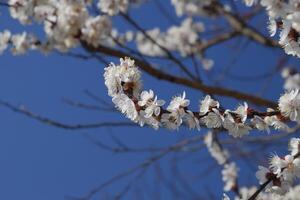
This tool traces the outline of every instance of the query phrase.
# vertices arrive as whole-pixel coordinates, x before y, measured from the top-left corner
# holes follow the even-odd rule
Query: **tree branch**
[[[182,85],[199,90],[207,94],[211,94],[225,96],[234,98],[250,102],[259,106],[265,106],[273,108],[277,107],[277,103],[256,96],[220,87],[213,86],[209,86],[198,82],[199,81],[194,81],[184,78],[173,75],[171,75],[160,70],[155,68],[148,63],[140,60],[136,58],[132,58],[136,61],[137,66],[139,66],[142,70],[151,75],[159,79],[165,80],[174,83]],[[84,43],[81,44],[88,50],[93,52],[97,52],[114,57],[120,58],[125,57],[133,57],[128,54],[119,50],[116,50],[109,47],[101,46],[96,48],[88,45]]]
[[[223,5],[219,3],[216,3],[216,8],[219,13],[224,15],[227,20],[234,30],[243,35],[254,41],[266,46],[280,48],[282,47],[277,42],[273,40],[268,38],[260,33],[252,27],[246,24],[243,19],[242,19],[237,15],[229,11],[225,10]]]

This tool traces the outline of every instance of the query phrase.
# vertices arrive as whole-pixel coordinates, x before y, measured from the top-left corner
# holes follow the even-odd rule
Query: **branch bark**
[[[101,53],[106,55],[119,58],[126,57],[132,57],[140,68],[147,73],[159,79],[182,85],[199,90],[207,94],[225,96],[242,100],[252,103],[259,106],[264,106],[273,108],[277,108],[277,103],[257,96],[233,90],[220,87],[213,86],[209,86],[199,82],[173,75],[167,73],[153,67],[152,65],[145,61],[143,61],[133,57],[122,51],[110,48],[111,47],[100,46],[96,48],[88,45],[84,43],[81,44],[89,51]]]

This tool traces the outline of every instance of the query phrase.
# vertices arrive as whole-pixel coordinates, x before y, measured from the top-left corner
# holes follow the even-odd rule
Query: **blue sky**
[[[17,114],[0,106],[0,199],[7,200],[58,200],[63,199],[67,196],[81,196],[115,175],[136,165],[156,154],[150,153],[124,153],[118,154],[103,150],[92,143],[87,139],[87,135],[109,145],[115,145],[111,136],[118,138],[124,143],[131,147],[162,147],[172,145],[180,139],[192,137],[206,133],[205,128],[200,132],[183,129],[177,132],[171,132],[164,130],[157,131],[147,128],[131,127],[94,129],[77,131],[65,130],[45,125],[22,115]],[[23,56],[13,56],[8,51],[0,57],[0,99],[5,100],[17,105],[22,104],[35,113],[69,124],[90,123],[105,121],[128,121],[119,113],[113,113],[83,110],[66,105],[61,99],[66,98],[92,104],[98,104],[85,95],[83,91],[88,90],[98,95],[103,99],[110,102],[102,77],[104,65],[96,60],[83,60],[53,53],[46,56],[36,52],[30,52]],[[274,66],[276,59],[284,52],[262,47],[256,44],[251,43],[239,53],[238,46],[247,42],[244,38],[239,41],[231,41],[210,50],[207,55],[214,59],[216,64],[214,72],[230,65],[230,72],[235,75],[245,74],[249,76],[255,76],[266,72]],[[207,188],[211,188],[212,193],[219,197],[222,193],[222,185],[219,167],[213,168],[209,167],[215,162],[208,155],[207,150],[203,149],[194,153],[183,153],[176,155],[180,157],[179,168],[184,172],[184,177],[191,182],[192,190],[201,195],[208,192]],[[150,199],[149,195],[158,195],[156,191],[160,191],[161,199],[169,199],[171,195],[167,183],[156,183],[157,170],[161,167],[164,176],[160,177],[168,182],[177,181],[172,179],[171,162],[177,157],[172,154],[158,162],[157,167],[152,167],[138,180],[133,188],[123,199],[137,199],[140,192],[143,199]],[[221,82],[222,86],[261,95],[266,98],[276,100],[282,92],[282,79],[277,75],[268,81],[269,85],[266,91],[261,92],[265,80],[249,81],[238,81],[226,78]],[[162,98],[168,100],[174,95],[181,93],[185,90],[195,109],[203,94],[197,91],[154,79],[143,73],[144,85],[146,89],[152,89]],[[133,9],[137,21],[146,28],[159,27],[165,27],[169,24],[158,11],[153,3],[149,3],[139,9]],[[7,28],[16,32],[21,31],[25,28],[8,17],[7,9],[1,7],[0,30]],[[125,179],[109,186],[102,194],[95,199],[106,199],[105,194],[114,195],[121,191],[130,179]],[[253,184],[257,183],[253,175],[253,169],[248,168],[245,163],[240,162],[242,178],[241,183]],[[234,108],[241,102],[227,98],[221,98],[224,106]],[[178,196],[178,199],[191,199],[191,192],[178,183],[175,187],[179,190],[185,190],[184,196]],[[129,26],[119,19],[115,19],[115,25],[122,30]],[[24,29],[40,32],[40,27],[32,26]],[[212,84],[207,77],[214,73],[207,74],[203,73],[205,82]],[[165,7],[174,15],[174,11],[165,0]],[[270,151],[280,152],[281,148],[272,147]],[[291,59],[290,64],[298,64],[297,59]],[[260,16],[255,20],[260,22],[266,17]],[[236,63],[233,55],[239,55]]]

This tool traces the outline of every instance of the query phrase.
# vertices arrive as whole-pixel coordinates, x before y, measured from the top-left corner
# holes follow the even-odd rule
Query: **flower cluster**
[[[129,58],[120,59],[120,65],[111,64],[105,68],[104,76],[106,85],[108,89],[108,94],[112,97],[116,107],[126,114],[127,117],[141,125],[147,124],[155,128],[164,127],[169,129],[176,130],[183,124],[192,129],[196,129],[200,130],[201,125],[209,128],[220,129],[225,129],[234,137],[241,137],[248,134],[251,129],[256,129],[269,132],[271,127],[281,130],[287,130],[290,128],[284,123],[290,120],[300,123],[299,110],[300,112],[300,97],[299,90],[292,90],[287,92],[280,97],[278,106],[278,110],[268,109],[267,112],[259,112],[249,108],[248,103],[238,106],[236,110],[222,109],[219,102],[213,99],[208,94],[199,104],[199,112],[194,112],[188,109],[190,102],[186,97],[185,91],[182,95],[173,97],[166,109],[162,107],[165,102],[157,99],[157,97],[152,90],[141,92],[141,74],[138,68],[135,66],[134,61]]]
[[[190,17],[185,18],[180,25],[175,25],[170,27],[163,33],[158,27],[147,31],[147,36],[142,32],[133,32],[128,30],[124,33],[120,33],[113,27],[111,16],[122,13],[126,13],[130,6],[140,4],[144,0],[98,0],[97,5],[100,14],[96,14],[94,5],[92,0],[9,0],[7,4],[9,7],[11,17],[17,20],[22,24],[26,25],[34,23],[38,23],[44,27],[45,40],[39,40],[31,34],[27,33],[16,39],[18,43],[22,43],[22,49],[13,47],[12,49],[15,54],[19,54],[24,53],[28,50],[37,49],[45,53],[55,50],[66,52],[80,45],[96,48],[101,45],[113,46],[116,44],[122,44],[130,42],[134,39],[138,49],[142,54],[150,56],[165,56],[166,52],[162,47],[170,51],[178,52],[183,56],[194,54],[200,58],[204,69],[209,70],[214,64],[213,60],[205,58],[199,50],[199,44],[206,41],[200,40],[199,33],[205,32],[204,24],[200,22],[196,22]],[[171,2],[175,6],[176,11],[193,14],[200,13],[201,9],[204,13],[213,1],[196,1],[176,0]],[[8,40],[9,36],[3,32],[0,35],[0,54],[10,45],[13,45],[12,41]],[[149,36],[154,39],[149,41]]]
[[[300,189],[300,185],[297,185],[297,186],[290,188],[289,192],[283,195],[277,195],[272,193],[264,192],[260,192],[260,193],[256,199],[259,200],[298,200],[299,198]],[[237,200],[248,200],[257,190],[257,188],[253,186],[251,187],[243,187],[239,189],[240,195],[238,196],[236,196],[232,199]],[[223,200],[230,200],[230,199],[225,193],[224,196],[222,199]]]
[[[300,138],[292,138],[289,143],[289,149],[290,153],[282,158],[276,155],[273,155],[270,160],[270,166],[267,168],[259,165],[259,169],[256,173],[256,177],[258,178],[260,184],[269,183],[266,188],[266,191],[281,195],[282,195],[288,192],[292,186],[294,181],[296,177],[300,178]]]
[[[270,160],[270,164],[268,168],[261,166],[258,167],[258,171],[256,172],[256,176],[261,184],[261,188],[251,187],[248,188],[244,187],[239,188],[237,196],[232,199],[237,200],[247,200],[251,198],[257,191],[261,191],[257,195],[255,199],[260,200],[299,200],[300,185],[293,186],[295,179],[300,177],[300,138],[292,138],[289,143],[289,148],[290,153],[282,158],[276,155],[273,155]],[[223,170],[223,180],[224,178],[224,174],[227,174],[226,178],[232,177],[236,176],[237,171],[234,163],[227,166],[226,170],[227,171]],[[225,193],[222,200],[231,200]]]
[[[222,179],[224,182],[224,191],[236,190],[238,188],[237,185],[238,170],[239,170],[234,162],[229,162],[229,153],[225,148],[224,150],[218,141],[215,134],[211,131],[210,131],[205,135],[204,140],[204,142],[206,145],[210,154],[217,162],[217,163],[223,167],[222,172]]]
[[[109,15],[116,15],[121,12],[126,13],[128,9],[130,4],[136,5],[140,4],[145,0],[99,0],[97,5],[101,12],[106,13]]]
[[[299,91],[298,89],[296,90],[292,90],[289,92],[281,96],[279,100],[279,108],[283,116],[288,118],[292,121],[296,121],[296,122],[300,123],[300,98]]]
[[[199,22],[197,23],[193,22],[192,18],[187,18],[183,20],[180,26],[171,26],[166,32],[162,32],[157,28],[152,29],[147,31],[147,35],[151,37],[151,38],[155,38],[155,42],[171,51],[178,51],[182,56],[186,56],[191,54],[197,52],[197,42],[199,39],[199,34],[205,30],[203,23]],[[165,52],[156,44],[152,41],[147,38],[143,33],[138,33],[136,37],[137,47],[139,51],[145,55],[158,56],[165,55]]]
[[[206,0],[202,1],[196,0],[171,0],[172,5],[175,7],[176,14],[179,16],[181,16],[185,14],[188,15],[205,15],[209,14],[209,8],[213,1],[214,0]]]
[[[20,34],[13,34],[8,30],[4,30],[6,31],[0,32],[0,54],[2,54],[8,47],[10,43],[12,47],[11,50],[14,55],[22,54],[26,52],[29,49],[35,49],[40,47],[38,40],[32,35],[31,35],[26,32],[24,32]]]
[[[208,131],[204,138],[204,143],[205,143],[207,147],[209,152],[214,159],[216,160],[219,165],[224,165],[227,161],[229,157],[229,152],[221,147],[216,140],[215,141],[214,135],[212,131]]]
[[[35,22],[43,25],[46,36],[46,40],[42,42],[38,40],[31,34],[26,33],[18,34],[14,36],[6,31],[0,34],[0,53],[2,53],[7,47],[11,43],[13,52],[17,54],[24,53],[28,50],[33,49],[37,49],[43,52],[48,52],[54,49],[65,52],[81,43],[85,43],[94,47],[101,45],[114,45],[112,37],[113,36],[118,40],[120,36],[112,26],[111,19],[105,15],[92,16],[90,13],[91,0],[44,0],[40,1],[34,0],[9,0],[8,4],[10,8],[10,13],[13,18],[24,24],[30,24]],[[107,12],[112,12],[108,9],[112,7],[109,2],[113,3],[115,1],[99,1],[100,6],[103,10],[106,6],[108,10]],[[116,1],[114,5],[115,7],[119,8],[122,2]]]
[[[275,36],[277,29],[281,29],[279,43],[281,45],[282,45],[286,53],[290,55],[295,55],[300,57],[300,45],[299,41],[300,25],[300,21],[299,0],[285,0],[287,1],[279,0],[259,0],[261,5],[266,8],[269,18],[269,28],[271,36]],[[248,6],[250,6],[259,1],[257,0],[244,0]]]
[[[115,15],[119,13],[120,11],[122,12],[126,12],[128,8],[129,4],[128,0],[99,0],[98,6],[100,10],[104,13],[108,13],[110,15]]]
[[[293,90],[300,89],[300,74],[295,70],[291,68],[287,68],[287,67],[282,70],[282,76],[285,80],[284,87],[284,89],[289,90]]]
[[[223,180],[225,184],[224,187],[224,191],[228,191],[233,190],[236,186],[236,182],[238,174],[238,169],[235,163],[233,162],[232,162],[228,164],[225,164],[223,169],[222,172],[222,180]]]

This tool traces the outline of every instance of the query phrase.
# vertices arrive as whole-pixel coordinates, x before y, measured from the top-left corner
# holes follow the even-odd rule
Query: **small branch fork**
[[[195,143],[203,140],[203,136],[196,136],[191,138],[182,140],[179,142],[171,146],[166,148],[156,155],[152,156],[139,164],[117,175],[106,181],[97,187],[93,189],[87,194],[83,197],[78,198],[74,197],[70,197],[69,199],[78,200],[89,200],[98,193],[108,186],[117,181],[137,172],[141,170],[144,170],[148,168],[156,162],[164,157],[169,154],[173,152],[179,151],[181,149],[186,147],[187,145]]]

